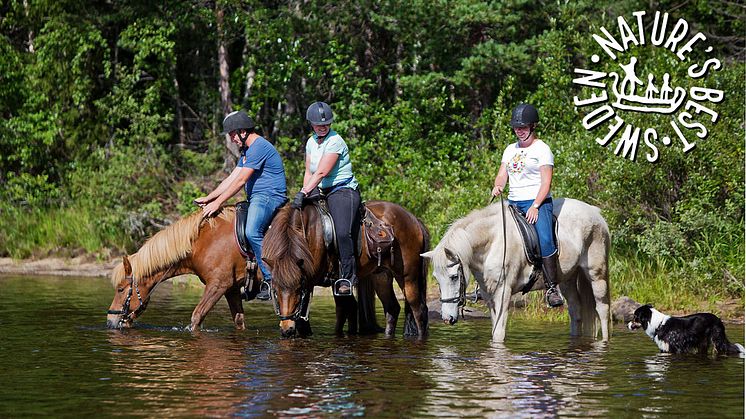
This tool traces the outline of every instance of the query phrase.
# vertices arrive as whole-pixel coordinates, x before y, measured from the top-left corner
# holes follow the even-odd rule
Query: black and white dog
[[[635,310],[633,320],[628,323],[628,327],[631,331],[642,327],[645,332],[657,345],[661,352],[680,353],[693,353],[708,354],[711,343],[718,354],[737,355],[744,357],[746,353],[742,345],[732,343],[727,339],[722,321],[712,313],[699,313],[681,317],[675,317],[664,314],[656,310],[650,305],[643,305]]]

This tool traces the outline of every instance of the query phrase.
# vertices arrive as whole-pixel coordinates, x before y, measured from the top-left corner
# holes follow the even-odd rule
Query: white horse
[[[458,310],[464,301],[466,288],[473,273],[490,310],[492,322],[492,339],[497,342],[504,342],[510,298],[527,284],[532,268],[525,255],[522,240],[514,220],[508,214],[507,204],[497,203],[475,211],[453,223],[435,249],[421,255],[432,260],[434,275],[439,283],[442,305],[442,318],[448,324],[455,324],[458,318]],[[597,336],[599,327],[603,341],[608,341],[610,320],[609,307],[610,303],[608,269],[610,238],[608,227],[598,208],[576,199],[553,199],[554,214],[557,218],[559,250],[558,279],[560,289],[567,302],[571,335]],[[538,280],[531,290],[543,289],[543,281]]]

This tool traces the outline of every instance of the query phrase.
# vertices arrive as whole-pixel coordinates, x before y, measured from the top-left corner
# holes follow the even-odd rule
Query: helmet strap
[[[248,140],[250,134],[247,132],[244,133],[246,134],[242,134],[239,130],[238,136],[241,141],[241,149],[244,149],[249,147],[246,145],[246,141]]]

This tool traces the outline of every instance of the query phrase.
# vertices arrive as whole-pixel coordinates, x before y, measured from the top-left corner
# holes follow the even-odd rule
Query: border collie
[[[628,323],[628,327],[631,331],[642,327],[648,336],[653,339],[661,352],[680,353],[694,353],[707,354],[712,343],[718,354],[737,355],[744,357],[746,353],[742,345],[732,343],[727,339],[724,326],[721,320],[713,314],[707,313],[699,313],[681,317],[675,317],[663,314],[655,309],[650,305],[643,305],[635,310],[633,320]]]

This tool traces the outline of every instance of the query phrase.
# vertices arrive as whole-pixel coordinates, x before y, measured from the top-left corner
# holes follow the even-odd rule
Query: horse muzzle
[[[108,314],[107,317],[106,327],[110,329],[131,328],[132,326],[132,321],[128,319],[123,320],[121,315]]]
[[[295,323],[295,321],[291,320],[284,320],[280,322],[280,329],[282,338],[293,338],[297,336],[297,329]]]

